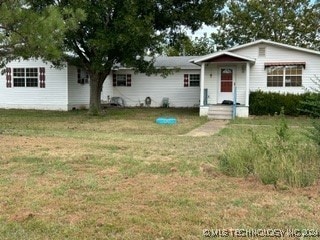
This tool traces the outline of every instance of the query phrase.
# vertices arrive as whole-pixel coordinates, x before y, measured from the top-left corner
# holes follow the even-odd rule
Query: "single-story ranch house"
[[[146,106],[157,107],[162,106],[164,100],[172,107],[199,107],[201,116],[220,114],[224,107],[221,103],[238,103],[234,107],[234,114],[240,117],[247,117],[249,113],[249,93],[256,90],[286,93],[302,93],[313,85],[312,78],[316,75],[320,75],[320,52],[266,40],[259,40],[246,44],[237,46],[226,50],[203,56],[193,57],[157,57],[155,67],[165,67],[169,69],[174,69],[171,74],[164,78],[160,75],[154,75],[148,76],[141,73],[136,73],[130,68],[115,67],[104,83],[102,95],[102,102],[108,102],[113,97],[122,97],[126,106]],[[7,65],[0,77],[0,108],[40,109],[53,110],[67,110],[89,106],[89,78],[86,72],[73,66],[67,65],[61,69],[52,68],[51,65],[40,60],[30,60],[26,61],[14,61]],[[232,112],[232,106],[226,106],[229,110]],[[232,113],[221,113],[226,114],[226,118]]]

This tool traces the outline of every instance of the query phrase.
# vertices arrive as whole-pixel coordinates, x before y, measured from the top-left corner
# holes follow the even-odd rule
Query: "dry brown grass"
[[[320,224],[319,209],[320,204],[319,185],[307,188],[282,191],[263,185],[254,178],[243,179],[226,177],[217,170],[217,157],[228,145],[231,134],[239,128],[230,126],[220,134],[208,137],[194,137],[180,135],[205,122],[190,111],[170,113],[182,119],[177,127],[157,126],[153,122],[149,111],[139,110],[139,113],[122,116],[96,118],[68,113],[55,113],[55,117],[50,116],[46,117],[39,113],[31,113],[34,119],[30,120],[30,113],[25,113],[18,122],[15,114],[1,110],[0,129],[4,130],[0,137],[0,239],[201,239],[203,229],[270,228],[308,228],[317,229]],[[25,126],[21,127],[25,119],[29,119]],[[142,120],[136,120],[134,115],[138,115]],[[79,126],[78,121],[84,121]]]

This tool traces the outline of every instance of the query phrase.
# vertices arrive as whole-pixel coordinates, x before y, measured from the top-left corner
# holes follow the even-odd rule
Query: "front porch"
[[[211,119],[231,119],[235,117],[249,117],[249,92],[251,67],[255,62],[256,60],[228,52],[220,52],[193,60],[192,62],[201,66],[200,83],[200,116],[207,116]],[[221,104],[226,103],[232,105]]]

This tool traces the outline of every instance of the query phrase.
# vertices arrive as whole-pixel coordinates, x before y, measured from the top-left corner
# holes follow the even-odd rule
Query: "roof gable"
[[[313,54],[320,55],[320,52],[318,51],[300,47],[290,45],[276,42],[268,40],[262,39],[252,42],[236,46],[226,50],[232,52],[239,49],[243,49],[249,47],[260,44],[270,45],[282,48],[304,52]]]
[[[197,64],[199,63],[206,62],[242,62],[246,61],[254,63],[255,61],[255,59],[247,57],[230,52],[226,51],[222,51],[218,52],[200,57],[190,60],[190,62]]]
[[[305,48],[293,46],[268,40],[262,39],[249,43],[233,47],[229,49],[222,51],[195,58],[190,60],[191,63],[198,64],[204,62],[227,62],[228,59],[230,61],[228,62],[243,61],[248,61],[252,63],[255,63],[255,59],[234,53],[234,51],[241,49],[243,49],[260,44],[269,45],[292,50],[308,53],[318,55],[320,55],[320,52],[318,51],[313,50]]]
[[[239,62],[240,60],[240,62],[247,61],[242,58],[237,57],[228,55],[229,54],[224,54],[207,60],[204,62]]]

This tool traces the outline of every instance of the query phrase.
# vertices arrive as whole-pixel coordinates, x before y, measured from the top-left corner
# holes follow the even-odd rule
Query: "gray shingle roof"
[[[155,58],[155,61],[154,66],[157,67],[175,68],[186,69],[200,69],[200,67],[192,63],[190,63],[190,60],[195,58],[195,56],[176,56],[172,57],[164,56],[159,56]]]
[[[164,67],[168,69],[172,69],[176,68],[183,69],[200,69],[200,66],[190,62],[191,59],[194,59],[200,57],[198,56],[171,56],[158,56],[154,58],[154,65],[156,68],[160,68]],[[126,67],[119,65],[121,64],[116,64],[115,67],[123,69],[130,69],[130,67]],[[150,61],[153,59],[150,57],[144,57],[145,62],[146,61]]]

